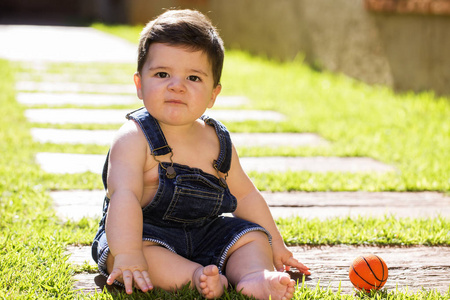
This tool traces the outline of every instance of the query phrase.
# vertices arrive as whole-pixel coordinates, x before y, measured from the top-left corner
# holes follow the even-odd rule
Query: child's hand
[[[282,240],[278,241],[273,241],[272,244],[274,263],[274,265],[277,271],[282,272],[285,270],[289,271],[290,267],[294,267],[298,269],[302,274],[307,275],[312,275],[308,267],[307,267],[296,259],[294,257],[292,253],[286,246]]]
[[[109,276],[107,280],[107,284],[111,285],[117,278],[122,278],[124,283],[127,295],[132,293],[133,282],[136,287],[145,292],[153,288],[147,269],[148,269],[146,260],[141,250],[137,253],[131,253],[119,254],[114,257],[114,266],[113,270]]]

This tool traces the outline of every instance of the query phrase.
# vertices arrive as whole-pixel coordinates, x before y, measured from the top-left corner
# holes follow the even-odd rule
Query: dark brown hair
[[[169,10],[162,14],[154,20],[149,22],[145,27],[141,33],[139,44],[137,70],[140,73],[147,58],[149,48],[152,43],[161,43],[173,46],[180,46],[193,51],[203,51],[207,56],[212,67],[214,82],[214,86],[219,85],[223,66],[224,54],[224,48],[222,39],[219,36],[216,29],[208,18],[198,11],[185,9],[187,10]]]

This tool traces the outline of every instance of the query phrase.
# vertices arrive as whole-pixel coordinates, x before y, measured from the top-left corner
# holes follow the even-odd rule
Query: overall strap
[[[149,113],[144,107],[127,114],[126,116],[128,120],[132,119],[139,124],[146,138],[150,148],[153,157],[166,172],[166,176],[170,179],[175,178],[176,172],[173,167],[173,163],[172,158],[173,154],[172,150],[168,144],[163,133],[161,128],[157,120],[152,116]],[[165,167],[163,163],[155,157],[168,154],[171,153],[170,160],[172,165]]]
[[[228,131],[224,125],[218,121],[208,116],[204,115],[201,118],[205,123],[211,126],[214,126],[217,135],[219,139],[220,145],[220,150],[218,159],[214,163],[214,168],[223,173],[227,174],[229,170],[231,165],[232,149],[232,145],[230,135]]]
[[[165,155],[173,151],[168,144],[157,120],[152,116],[148,112],[144,107],[127,114],[126,117],[129,121],[131,119],[137,122],[141,128],[148,142],[151,151],[153,156],[158,156]]]
[[[169,146],[163,134],[159,124],[156,119],[151,116],[144,107],[139,109],[131,112],[126,115],[126,117],[129,121],[131,119],[137,122],[141,128],[148,142],[151,151],[153,156],[159,156],[167,154],[173,151]],[[109,155],[110,153],[109,150],[104,164],[102,175],[102,178],[105,189],[107,189],[107,175],[108,171]]]

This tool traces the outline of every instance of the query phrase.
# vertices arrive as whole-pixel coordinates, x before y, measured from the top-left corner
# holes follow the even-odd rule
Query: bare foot
[[[258,299],[287,300],[292,298],[295,291],[295,281],[291,279],[289,275],[285,273],[279,272],[262,271],[260,272],[250,273],[243,277],[236,287],[237,291],[242,291],[243,294],[254,297]]]
[[[220,274],[216,265],[210,265],[205,267],[199,267],[194,273],[193,277],[193,281],[197,289],[202,296],[208,299],[219,298],[223,293],[225,288],[228,284],[226,277]]]

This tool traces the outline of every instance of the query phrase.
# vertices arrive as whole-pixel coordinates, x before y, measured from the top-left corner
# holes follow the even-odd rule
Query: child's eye
[[[188,80],[196,82],[201,81],[201,78],[197,76],[193,75],[189,76],[188,76],[187,80],[188,78]]]
[[[168,78],[169,76],[169,74],[165,72],[159,72],[155,74],[156,77],[161,78]]]

